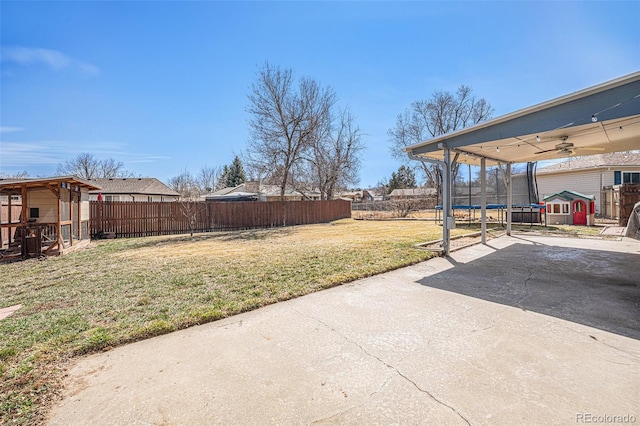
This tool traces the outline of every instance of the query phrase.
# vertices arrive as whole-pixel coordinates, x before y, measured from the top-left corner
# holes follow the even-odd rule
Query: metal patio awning
[[[452,164],[457,163],[477,165],[481,166],[482,206],[481,220],[482,230],[482,241],[486,243],[486,193],[485,186],[487,165],[506,164],[507,204],[507,234],[511,234],[511,164],[516,163],[564,158],[576,155],[589,155],[640,149],[640,71],[533,106],[448,134],[405,148],[409,157],[415,160],[437,162],[443,166],[443,214],[444,220],[442,245],[444,255],[449,255],[450,231],[455,225],[451,207],[451,189],[453,185]]]
[[[432,139],[406,148],[407,154],[443,161],[445,148],[461,153],[457,162],[480,166],[480,159],[485,158],[488,165],[547,160],[578,155],[587,155],[640,149],[640,71],[632,74],[490,120],[471,127]]]

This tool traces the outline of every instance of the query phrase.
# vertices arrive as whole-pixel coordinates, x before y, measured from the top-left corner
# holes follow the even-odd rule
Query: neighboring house
[[[359,191],[348,191],[342,192],[338,194],[338,198],[350,200],[354,202],[366,202],[373,201],[374,199],[373,195],[366,190]]]
[[[541,200],[545,203],[546,213],[546,224],[553,224],[584,225],[589,226],[594,224],[594,195],[586,195],[573,191],[566,190],[558,193],[547,196]]]
[[[204,196],[205,201],[248,201],[252,200],[265,201],[280,201],[280,187],[277,185],[269,185],[263,184],[257,181],[249,181],[234,187],[224,188]],[[285,192],[285,201],[320,200],[320,192],[306,192],[302,193],[288,188]]]
[[[62,177],[15,179],[0,179],[0,249],[2,256],[9,257],[13,255],[28,257],[54,253],[61,254],[65,251],[84,246],[90,241],[90,209],[88,191],[101,189],[96,184],[73,176],[60,176]]]
[[[615,217],[614,203],[616,186],[625,183],[640,183],[640,150],[633,151],[603,154],[571,158],[563,162],[538,169],[536,175],[538,193],[540,200],[566,190],[570,190],[582,194],[592,194],[595,198],[595,215]],[[527,181],[526,173],[513,176],[513,195],[515,204],[528,202]]]
[[[90,201],[97,201],[100,194],[103,201],[125,201],[150,202],[175,201],[179,199],[180,194],[161,182],[155,178],[101,178],[88,180],[88,181],[102,188],[99,190],[93,190],[89,192]]]
[[[239,190],[234,192],[235,187],[233,188],[227,188],[207,194],[201,196],[199,200],[206,201],[258,201],[259,197],[257,193],[253,192],[247,192]]]
[[[422,198],[434,196],[437,194],[436,189],[422,187],[420,188],[395,189],[388,195],[392,200],[403,199],[409,199]]]
[[[281,189],[279,185],[270,185],[260,184],[259,193],[259,201],[281,201]],[[302,193],[291,188],[286,188],[284,196],[286,201],[320,200],[321,197],[319,192],[306,192]]]

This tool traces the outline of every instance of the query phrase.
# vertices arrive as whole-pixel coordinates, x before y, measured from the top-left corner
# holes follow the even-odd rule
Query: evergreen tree
[[[229,186],[227,183],[229,174],[229,166],[225,165],[224,165],[220,176],[218,179],[216,187],[217,190],[223,189]]]
[[[391,193],[394,189],[417,188],[414,171],[410,168],[403,165],[399,167],[398,172],[393,172],[387,186],[387,193]]]
[[[233,161],[229,167],[225,166],[227,172],[223,171],[223,176],[226,182],[226,187],[234,187],[240,185],[246,181],[246,174],[240,158],[236,155]]]

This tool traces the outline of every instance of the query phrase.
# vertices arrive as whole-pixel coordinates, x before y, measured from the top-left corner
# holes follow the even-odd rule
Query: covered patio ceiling
[[[640,149],[640,71],[632,74],[490,120],[468,128],[435,138],[406,148],[407,155],[416,159],[421,158],[443,161],[445,149],[458,154],[456,162],[479,166],[483,157],[488,165],[535,161]]]

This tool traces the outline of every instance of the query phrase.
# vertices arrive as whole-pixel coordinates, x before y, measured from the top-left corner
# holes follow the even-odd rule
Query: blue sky
[[[349,106],[366,138],[360,186],[370,186],[391,174],[400,165],[390,158],[387,132],[398,116],[412,101],[427,98],[436,90],[454,91],[461,84],[471,85],[475,94],[488,100],[497,116],[640,70],[640,2],[149,2],[34,2],[1,1],[0,172],[9,173],[26,170],[33,176],[54,174],[57,164],[83,151],[100,158],[114,157],[136,174],[166,180],[186,169],[196,172],[203,166],[222,166],[245,148],[248,137],[247,97],[259,66],[266,62],[293,70],[296,75],[310,77],[335,90],[341,106]]]

